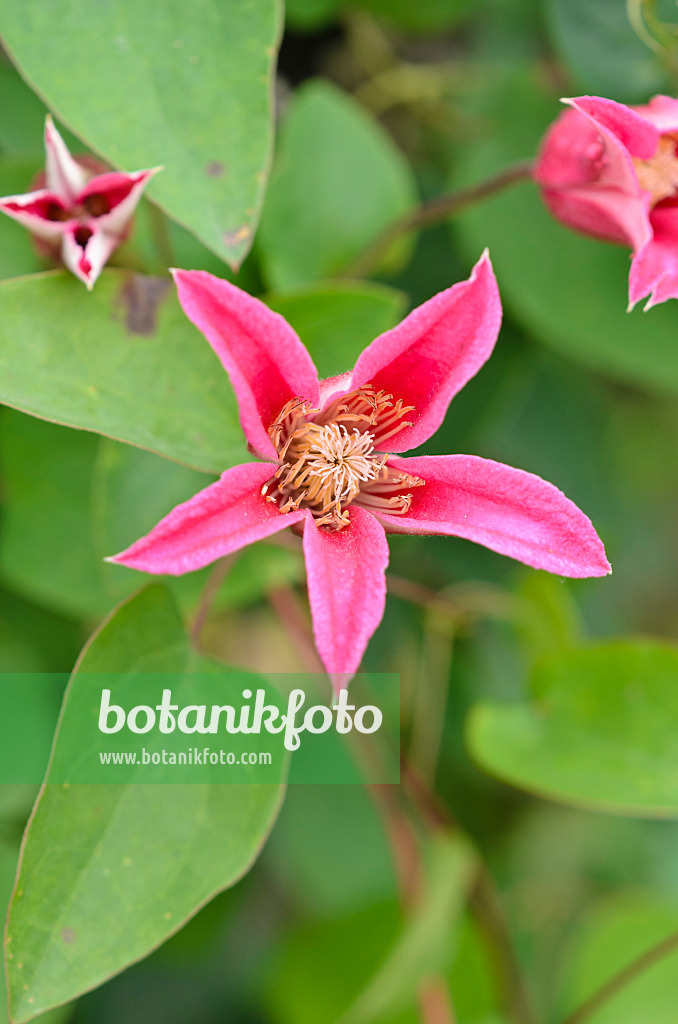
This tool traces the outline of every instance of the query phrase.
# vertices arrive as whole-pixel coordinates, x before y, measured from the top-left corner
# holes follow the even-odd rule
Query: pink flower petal
[[[605,140],[595,122],[575,109],[570,108],[563,112],[549,127],[541,143],[538,155],[533,168],[533,177],[540,184],[546,187],[556,189],[590,184],[599,178],[603,167],[605,152]]]
[[[351,505],[349,526],[337,531],[317,527],[311,515],[306,520],[303,538],[313,625],[317,649],[337,691],[346,686],[359,667],[367,645],[383,616],[386,592],[385,575],[389,554],[384,529],[371,514]]]
[[[633,256],[629,278],[629,309],[645,297],[650,296],[645,306],[646,310],[671,298],[678,298],[678,204],[675,200],[662,202],[652,211],[651,218],[654,236]]]
[[[120,242],[119,238],[99,229],[96,221],[91,221],[91,227],[71,223],[68,230],[63,236],[61,254],[64,263],[68,269],[87,285],[90,291],[111,254]]]
[[[438,294],[410,313],[398,326],[375,339],[358,359],[351,380],[351,389],[370,383],[416,409],[405,417],[414,424],[400,431],[389,444],[389,450],[406,451],[419,445],[430,437],[440,426],[452,397],[477,373],[492,352],[501,324],[501,306],[496,280],[486,251],[474,268],[470,278]]]
[[[640,248],[651,236],[648,215],[648,198],[641,189],[626,141],[632,144],[634,155],[653,154],[659,141],[659,132],[627,106],[594,96],[582,96],[577,99],[562,100],[570,106],[548,130],[541,145],[534,172],[535,180],[542,184],[544,201],[555,218],[568,226],[600,239]]]
[[[634,127],[642,129],[639,138],[633,138],[635,149],[646,153],[651,141],[653,154],[658,143],[658,132],[629,108],[622,107],[622,114],[617,110],[621,105],[590,96],[567,101],[571,107],[549,129],[542,143],[533,173],[534,178],[542,187],[544,200],[554,217],[574,229],[593,236],[638,248],[651,237],[648,213],[648,198],[640,188],[629,150],[619,136],[631,137]],[[630,129],[623,111],[628,113]],[[618,133],[611,129],[610,124],[618,128]]]
[[[238,466],[226,471],[219,480],[175,508],[157,524],[151,532],[108,561],[155,574],[179,575],[202,568],[219,558],[303,520],[306,513],[300,511],[281,514],[275,504],[266,501],[261,495],[261,488],[271,476],[270,464],[252,463]]]
[[[278,314],[272,311],[261,302],[235,286],[206,272],[175,270],[174,274],[180,302],[187,316],[203,333],[228,373],[238,401],[242,428],[253,450],[264,459],[275,459],[277,455],[267,431],[286,403],[296,397],[301,397],[314,405],[318,403],[318,378],[311,357],[289,324]]]
[[[571,577],[603,576],[611,571],[603,546],[589,519],[556,487],[537,476],[493,461],[466,455],[390,458],[389,465],[423,479],[426,485],[412,490],[412,506],[406,516],[378,515],[390,532],[451,535],[466,538],[536,568]]]
[[[75,198],[85,185],[86,174],[82,167],[73,159],[63,139],[53,123],[51,116],[47,114],[44,137],[46,152],[46,180],[47,188],[61,197],[69,206],[73,204]]]
[[[151,178],[163,168],[157,167],[128,174],[113,172],[96,176],[90,179],[78,197],[78,202],[90,207],[95,211],[100,208],[102,212],[94,214],[101,228],[109,233],[123,236],[146,187]]]
[[[678,131],[678,100],[661,94],[653,97],[647,105],[635,107],[636,112],[647,120],[651,122],[660,133],[672,133]]]
[[[648,215],[648,201],[643,197],[632,197],[614,188],[582,187],[574,188],[544,189],[542,194],[545,204],[555,218],[573,229],[605,241],[615,242],[636,248],[643,245],[651,238],[652,232]]]
[[[631,156],[647,160],[655,154],[659,140],[659,133],[656,127],[636,110],[615,101],[604,98],[588,96],[582,96],[572,99],[566,99],[562,101],[590,118],[601,128],[614,135]]]
[[[36,236],[50,242],[58,241],[66,228],[67,221],[55,219],[60,210],[66,212],[66,208],[58,195],[45,189],[27,193],[0,198],[0,210],[18,222]]]

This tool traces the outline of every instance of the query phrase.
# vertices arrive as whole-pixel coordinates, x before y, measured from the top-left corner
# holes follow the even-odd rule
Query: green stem
[[[625,967],[607,982],[562,1022],[562,1024],[581,1024],[589,1018],[634,980],[665,957],[678,949],[678,931],[655,945]]]
[[[506,168],[482,182],[439,197],[422,204],[390,225],[344,270],[340,276],[350,278],[368,277],[379,265],[385,253],[397,238],[411,231],[445,221],[462,210],[502,190],[507,187],[530,177],[532,168],[532,161],[522,161]]]

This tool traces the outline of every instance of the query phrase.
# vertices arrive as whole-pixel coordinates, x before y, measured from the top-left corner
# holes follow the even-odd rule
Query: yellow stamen
[[[633,161],[640,186],[644,190],[651,193],[653,205],[678,193],[678,157],[676,153],[676,138],[671,135],[664,135],[660,138],[657,151],[650,159],[642,160],[634,157]]]

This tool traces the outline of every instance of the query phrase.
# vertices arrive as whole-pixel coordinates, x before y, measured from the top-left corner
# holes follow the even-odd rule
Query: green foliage
[[[209,472],[220,472],[232,465],[248,460],[228,379],[211,349],[182,313],[170,282],[117,271],[105,272],[91,296],[70,274],[52,273],[0,282],[0,401],[33,415],[96,432],[144,447]]]
[[[85,0],[30,1],[20,6],[7,2],[0,9],[0,25],[5,44],[25,77],[60,118],[105,159],[126,172],[164,164],[165,172],[153,183],[151,195],[170,216],[189,228],[211,249],[235,267],[249,250],[263,196],[271,148],[271,74],[279,29],[279,9],[275,0],[254,0],[244,6],[235,0],[194,3],[187,22],[184,6],[176,0],[158,5],[137,4],[134,0],[111,0],[94,7]]]
[[[440,835],[433,839],[428,854],[426,888],[419,903],[395,944],[371,980],[340,1020],[342,1024],[374,1024],[392,1019],[405,1006],[414,1001],[422,983],[434,976],[445,974],[456,952],[457,928],[476,866],[474,854],[467,841],[458,835]]]
[[[531,682],[531,701],[523,704],[489,704],[476,707],[470,721],[468,739],[472,753],[482,766],[506,781],[540,795],[597,810],[648,817],[678,817],[678,740],[675,727],[678,704],[675,681],[678,676],[678,647],[647,641],[625,640],[548,657],[537,663]]]
[[[272,175],[257,244],[268,286],[274,291],[285,291],[340,273],[392,221],[416,205],[416,187],[410,166],[382,128],[361,107],[330,84],[317,80],[305,85],[291,100],[281,130],[277,157]],[[388,256],[385,266],[397,266],[409,252],[407,243],[398,243]]]
[[[365,668],[401,672],[407,785],[384,793],[355,786],[292,786],[280,821],[247,881],[212,901],[251,868],[277,814],[281,787],[45,787],[30,822],[8,934],[13,1024],[46,1010],[49,1024],[66,1021],[74,998],[91,989],[76,1012],[88,1024],[202,1024],[219,1020],[281,1024],[416,1024],[422,986],[433,973],[449,988],[457,1024],[562,1020],[627,963],[678,925],[678,776],[676,735],[678,503],[676,302],[626,314],[628,252],[578,236],[552,220],[529,180],[486,199],[451,222],[395,242],[371,282],[350,279],[351,266],[386,227],[452,185],[475,183],[534,153],[563,96],[587,91],[638,104],[658,90],[676,93],[670,52],[652,50],[632,32],[623,0],[354,0],[290,0],[276,96],[281,126],[272,163],[272,71],[282,12],[274,0],[170,2],[8,0],[0,6],[0,33],[16,66],[0,61],[0,194],[25,192],[43,166],[43,125],[47,106],[75,132],[64,132],[75,154],[86,148],[127,170],[164,163],[136,217],[134,230],[90,294],[67,274],[49,271],[25,230],[0,215],[0,403],[0,522],[0,672],[70,671],[85,638],[95,630],[71,680],[64,721],[88,712],[83,672],[196,666],[181,617],[211,656],[294,673],[306,670],[308,621],[300,538],[280,534],[214,566],[131,595],[148,577],[102,560],[135,540],[224,469],[249,459],[228,378],[208,345],[179,309],[167,266],[207,269],[260,296],[294,325],[324,377],[347,371],[365,346],[413,307],[464,276],[487,244],[499,282],[506,317],[496,352],[456,401],[426,453],[470,452],[522,467],[556,483],[590,515],[607,546],[615,575],[604,581],[563,581],[454,538],[394,537],[387,614],[366,655]],[[675,1017],[676,953],[621,992],[590,1024],[669,1024]],[[18,785],[0,790],[0,906],[10,902],[20,839],[37,791]],[[33,740],[44,749],[56,707],[36,707]],[[476,867],[481,862],[500,890],[479,904]],[[252,244],[271,162],[274,167],[259,236],[240,273],[235,270]],[[536,1012],[517,1012],[508,990],[523,982]],[[506,940],[516,946],[515,963],[500,952]],[[0,981],[0,1024],[7,1021]]]
[[[571,940],[564,979],[561,1014],[570,1012],[635,959],[678,930],[678,900],[661,901],[647,893],[631,889],[599,902],[580,924]],[[630,983],[614,998],[590,1017],[591,1024],[632,1024],[645,1018],[655,1024],[671,1024],[675,1016],[676,979],[678,967],[678,952],[673,952]]]
[[[667,72],[657,60],[656,56],[634,32],[629,20],[627,4],[612,0],[547,0],[546,7],[547,22],[553,43],[572,75],[576,92],[611,97],[624,103],[645,103],[649,95],[670,89]]]
[[[360,353],[375,337],[394,326],[400,319],[405,309],[406,297],[400,292],[379,284],[354,282],[332,282],[319,284],[280,295],[265,296],[267,304],[286,318],[294,327],[313,357],[321,377],[330,377],[351,369]]]
[[[49,786],[49,772],[25,841],[7,935],[11,1019],[18,1024],[89,989],[146,954],[176,930],[216,893],[232,884],[250,867],[275,819],[283,791],[278,786],[164,786],[112,785]],[[184,671],[189,663],[189,650],[181,621],[167,592],[156,584],[120,607],[95,635],[80,660],[66,696],[64,719],[80,714],[79,702],[89,701],[87,688],[79,683],[88,672]]]

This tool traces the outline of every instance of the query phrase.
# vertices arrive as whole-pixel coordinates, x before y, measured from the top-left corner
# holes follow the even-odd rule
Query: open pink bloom
[[[650,296],[645,309],[678,295],[678,100],[658,94],[647,106],[631,108],[607,99],[587,96],[564,100],[570,107],[551,127],[543,140],[533,175],[541,187],[545,203],[556,218],[571,227],[591,236],[631,246],[633,253],[629,282],[630,309],[642,298]]]
[[[292,526],[302,533],[313,625],[318,650],[336,688],[344,687],[355,672],[384,611],[388,554],[386,533],[445,534],[467,538],[540,569],[572,577],[599,576],[611,571],[601,542],[587,517],[555,487],[532,474],[477,457],[460,455],[402,458],[386,453],[409,451],[426,441],[442,423],[449,402],[486,361],[494,347],[501,321],[500,298],[488,255],[484,254],[469,279],[436,295],[366,347],[352,372],[320,382],[309,354],[289,324],[260,301],[227,282],[201,271],[175,271],[179,297],[187,316],[202,331],[229,374],[239,405],[241,424],[253,452],[264,461],[239,465],[167,515],[155,528],[112,561],[151,573],[180,574],[195,570],[250,543]]]
[[[20,195],[8,196],[0,199],[0,209],[27,228],[36,238],[42,251],[60,257],[64,264],[91,289],[112,252],[128,235],[132,216],[150,178],[162,168],[158,167],[129,174],[118,172],[95,173],[91,168],[94,161],[84,158],[78,162],[69,151],[48,114],[45,126],[46,167],[44,177],[45,187]]]

